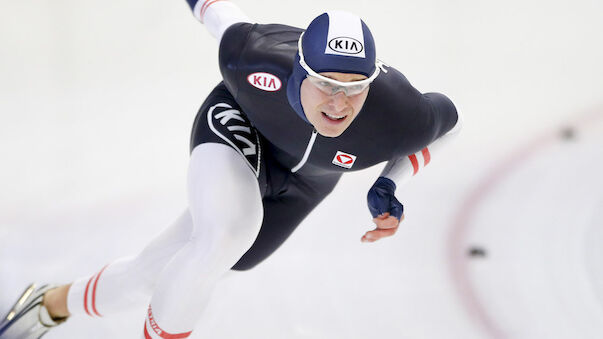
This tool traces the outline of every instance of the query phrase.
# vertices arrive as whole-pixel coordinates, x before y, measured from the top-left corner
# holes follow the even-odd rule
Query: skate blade
[[[32,284],[26,288],[22,295],[5,318],[3,322],[9,322],[15,317],[17,313],[19,308],[23,306],[23,305],[26,301],[36,289],[36,284]]]

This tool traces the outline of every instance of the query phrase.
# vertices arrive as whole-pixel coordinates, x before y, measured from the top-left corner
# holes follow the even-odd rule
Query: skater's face
[[[358,93],[353,91],[345,92],[342,87],[342,90],[325,83],[322,84],[314,82],[310,78],[306,78],[302,83],[300,93],[301,103],[307,119],[315,128],[318,133],[327,137],[336,137],[340,135],[347,129],[358,114],[364,104],[368,94],[369,88],[367,87]],[[342,82],[351,82],[358,81],[368,78],[360,74],[329,72],[318,73],[328,78]]]

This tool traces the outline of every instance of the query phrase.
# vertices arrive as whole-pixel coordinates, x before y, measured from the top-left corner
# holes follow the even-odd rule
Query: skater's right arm
[[[187,0],[188,3],[195,17],[200,21],[205,24],[211,35],[215,37],[218,43],[220,43],[222,37],[227,28],[236,23],[241,22],[252,22],[250,18],[235,4],[227,0]]]

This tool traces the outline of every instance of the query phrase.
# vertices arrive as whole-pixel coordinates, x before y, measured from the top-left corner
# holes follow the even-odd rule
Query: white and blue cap
[[[314,19],[300,38],[300,44],[305,63],[316,73],[325,72],[335,72],[361,74],[371,78],[378,70],[376,64],[376,51],[373,37],[367,25],[357,16],[351,13],[342,11],[330,11],[319,16]],[[298,50],[293,67],[292,73],[288,81],[287,94],[290,105],[304,121],[308,122],[302,107],[300,99],[300,92],[301,84],[308,74],[300,63],[300,51]]]

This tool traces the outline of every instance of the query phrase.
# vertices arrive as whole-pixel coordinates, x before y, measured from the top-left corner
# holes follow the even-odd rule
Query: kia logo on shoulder
[[[363,50],[363,44],[359,41],[353,38],[347,37],[338,37],[330,40],[328,44],[329,48],[337,52],[347,54],[360,54]]]
[[[248,75],[247,79],[248,83],[257,88],[261,90],[272,92],[277,91],[281,88],[282,84],[280,79],[274,75],[269,73],[263,72],[256,72]]]

